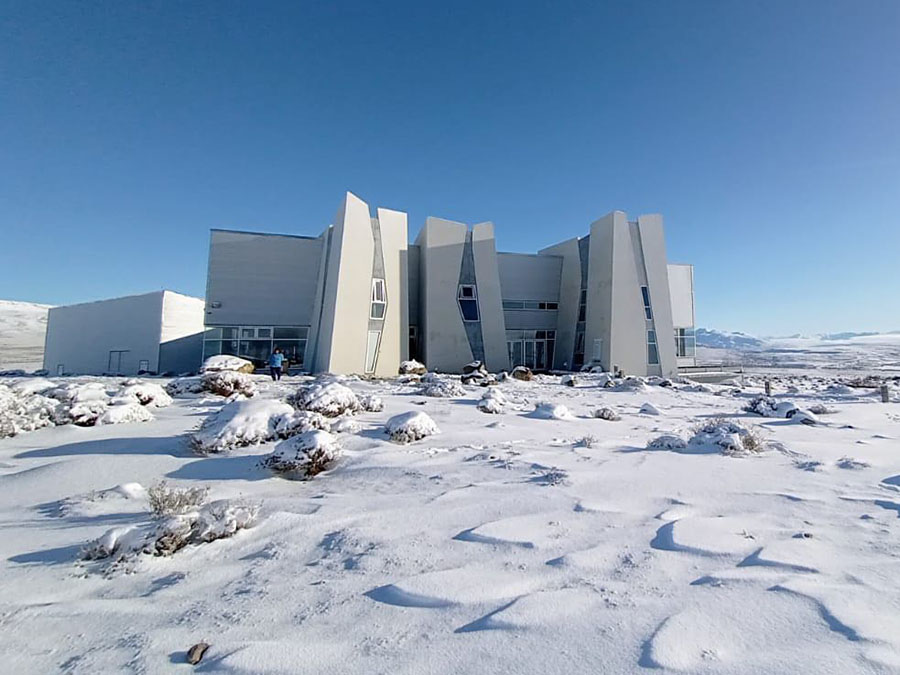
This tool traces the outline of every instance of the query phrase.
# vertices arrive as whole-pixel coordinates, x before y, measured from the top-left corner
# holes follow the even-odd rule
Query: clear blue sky
[[[372,204],[408,211],[413,236],[429,214],[469,222],[493,220],[501,250],[528,251],[587,231],[590,221],[612,210],[664,214],[670,260],[695,263],[698,325],[765,334],[900,328],[900,3],[895,0],[815,1],[407,3],[125,2],[7,2],[0,7],[0,298],[60,304],[166,288],[203,296],[209,227],[315,234],[330,222],[345,189]]]

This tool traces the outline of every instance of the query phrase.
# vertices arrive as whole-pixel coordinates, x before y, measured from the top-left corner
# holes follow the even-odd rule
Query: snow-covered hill
[[[14,301],[0,300],[0,371],[18,369],[32,371],[42,367],[44,344],[47,322],[47,316],[50,305]]]
[[[733,332],[721,331],[713,329],[697,328],[695,332],[698,347],[702,347],[718,349],[754,349],[761,348],[765,344],[763,340],[740,332]]]
[[[900,372],[900,333],[868,333],[852,332],[802,336],[756,338],[745,334],[703,329],[697,329],[697,362],[703,365],[726,364],[780,369],[833,371],[838,370],[846,372],[893,374]]]

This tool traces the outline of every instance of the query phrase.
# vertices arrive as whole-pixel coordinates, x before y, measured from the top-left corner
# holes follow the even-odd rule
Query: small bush
[[[425,413],[417,410],[397,415],[389,419],[385,425],[385,429],[392,441],[403,444],[417,441],[431,435],[441,432],[433,420]]]
[[[381,412],[384,408],[383,400],[378,395],[371,394],[358,397],[359,402],[363,410],[367,412]]]
[[[718,446],[724,454],[758,453],[765,450],[765,445],[755,429],[746,427],[736,421],[721,417],[716,417],[696,426],[693,430],[693,436],[689,442],[690,446],[698,448],[705,446]]]
[[[593,411],[592,416],[596,418],[608,421],[616,421],[620,420],[620,417],[615,411],[608,407],[604,407]]]
[[[685,449],[687,446],[687,442],[679,436],[669,434],[662,435],[650,440],[647,445],[647,448],[652,449],[677,450]]]
[[[182,488],[170,487],[166,481],[162,481],[148,489],[147,494],[151,512],[156,518],[160,518],[183,514],[193,510],[205,503],[208,498],[209,488],[205,487]]]
[[[293,437],[278,444],[273,452],[262,461],[263,465],[275,472],[283,475],[288,478],[304,480],[310,478],[331,467],[341,455],[341,449],[335,437],[328,432],[315,429]]]
[[[594,447],[594,446],[597,441],[596,437],[591,435],[587,435],[576,441],[576,447],[581,447],[589,449]]]
[[[256,388],[250,376],[242,372],[223,370],[204,373],[201,379],[202,390],[224,397],[229,397],[235,394],[240,394],[247,397],[252,397],[256,392]]]
[[[360,412],[363,408],[360,401],[351,389],[336,382],[319,382],[303,388],[288,398],[288,402],[300,410],[316,412],[327,417],[336,417],[346,414],[354,414]]]

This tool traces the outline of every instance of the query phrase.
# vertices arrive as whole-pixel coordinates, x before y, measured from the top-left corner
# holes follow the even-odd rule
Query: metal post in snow
[[[771,381],[767,379],[766,381],[765,379],[765,388],[766,396],[771,396]]]
[[[882,384],[880,387],[881,399],[883,403],[889,403],[889,390],[887,384]]]

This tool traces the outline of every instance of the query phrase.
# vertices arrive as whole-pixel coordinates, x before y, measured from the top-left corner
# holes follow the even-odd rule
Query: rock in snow
[[[253,363],[247,360],[236,356],[228,355],[215,355],[206,359],[201,368],[201,372],[205,373],[227,371],[238,372],[248,374],[252,374],[255,369]]]

